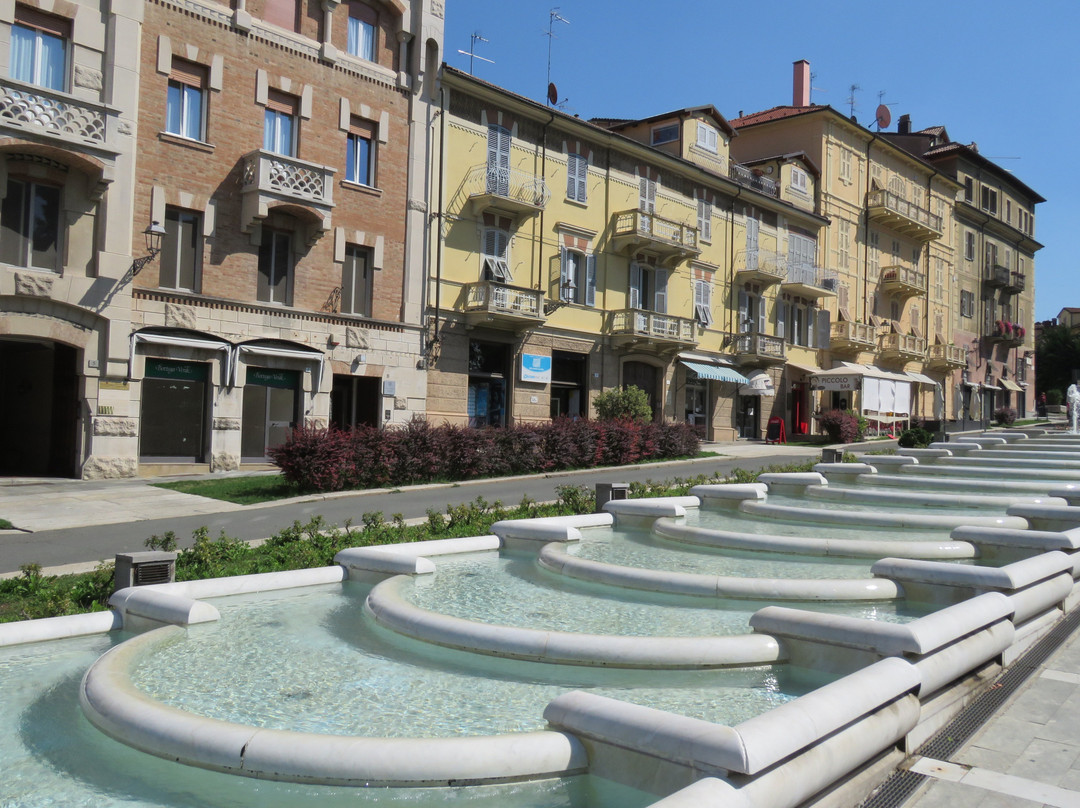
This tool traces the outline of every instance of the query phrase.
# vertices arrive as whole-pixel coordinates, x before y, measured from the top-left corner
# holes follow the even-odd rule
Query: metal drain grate
[[[947,760],[959,750],[962,746],[1053,653],[1080,625],[1080,609],[1075,609],[998,678],[994,684],[916,751],[915,756]],[[895,808],[903,804],[926,779],[924,775],[905,770],[893,772],[858,808]]]

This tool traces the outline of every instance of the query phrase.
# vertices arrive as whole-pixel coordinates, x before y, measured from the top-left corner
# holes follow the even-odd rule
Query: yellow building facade
[[[822,302],[836,296],[836,277],[824,268],[823,218],[815,212],[819,169],[807,155],[783,154],[760,165],[742,165],[731,159],[732,126],[712,107],[683,109],[639,121],[583,121],[444,67],[436,151],[437,193],[432,205],[438,236],[433,238],[429,289],[428,418],[477,426],[537,422],[560,416],[590,417],[592,398],[602,390],[633,384],[646,391],[657,419],[689,421],[711,441],[762,436],[769,417],[784,418],[787,432],[812,429],[808,401],[794,400],[788,380],[793,367],[817,368],[816,351],[830,332],[830,314]]]

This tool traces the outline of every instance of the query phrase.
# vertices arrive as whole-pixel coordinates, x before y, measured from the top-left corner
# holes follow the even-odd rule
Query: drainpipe
[[[870,190],[871,174],[870,165],[871,167],[870,152],[875,138],[872,132],[871,137],[867,144],[866,156],[867,168],[864,195],[863,211],[864,225],[864,249],[863,272],[863,313],[862,322],[869,323],[869,285],[868,278],[870,239],[869,240],[870,226],[869,210],[866,201]]]
[[[542,294],[545,292],[544,285],[543,246],[544,238],[544,222],[545,210],[541,209],[539,217],[539,236],[536,240],[537,244],[536,252],[537,256],[538,289]],[[548,129],[556,116],[551,111],[549,119],[542,127],[541,146],[541,157],[540,176],[546,184],[546,140]]]
[[[445,228],[444,215],[445,204],[444,195],[445,162],[446,152],[446,115],[447,91],[446,87],[440,87],[440,108],[438,112],[440,127],[440,136],[438,168],[439,172],[437,199],[437,210],[434,215],[438,230],[437,237],[435,241],[436,250],[435,261],[435,293],[434,334],[432,338],[432,344],[436,349],[440,345],[441,339],[440,327],[441,319],[441,274],[444,244],[444,232]]]
[[[729,334],[737,334],[738,328],[732,328],[733,309],[737,309],[738,302],[737,291],[735,287],[734,244],[734,218],[736,202],[741,195],[742,189],[741,185],[736,188],[736,194],[732,199],[729,217],[729,302],[727,308],[727,321]]]

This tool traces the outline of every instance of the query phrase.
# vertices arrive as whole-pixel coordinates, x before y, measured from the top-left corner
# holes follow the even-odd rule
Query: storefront
[[[554,418],[565,416],[574,418],[586,417],[588,413],[587,376],[587,354],[553,350],[552,354],[550,392],[550,416]]]
[[[274,369],[248,366],[246,370],[244,382],[241,436],[241,458],[243,462],[258,462],[266,459],[268,450],[285,442],[298,421],[300,390],[300,373],[294,370]]]
[[[141,460],[152,462],[203,462],[207,451],[207,410],[210,364],[205,362],[184,361],[147,357],[144,366],[141,399],[139,456]]]
[[[508,395],[508,384],[511,350],[510,344],[472,340],[469,344],[468,371],[469,369],[467,408],[469,427],[505,426],[507,417],[506,406]]]

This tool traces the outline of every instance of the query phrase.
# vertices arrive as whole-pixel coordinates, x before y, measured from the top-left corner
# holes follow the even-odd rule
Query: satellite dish
[[[547,90],[547,97],[549,104],[556,105],[558,101],[558,92],[555,83],[549,83]]]
[[[880,104],[876,111],[876,122],[879,129],[885,129],[891,124],[891,113],[886,104]]]

